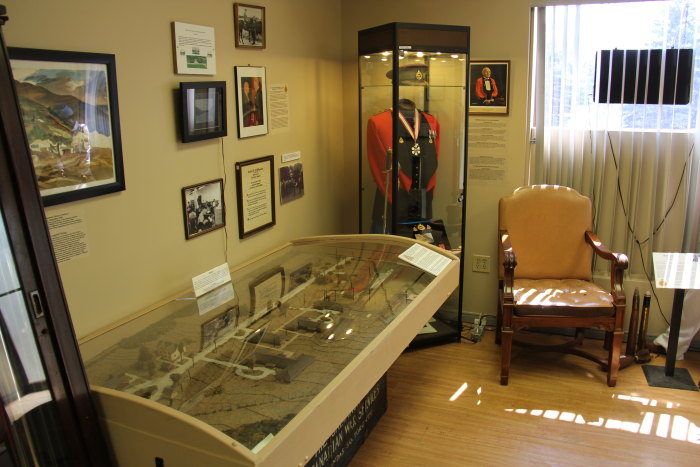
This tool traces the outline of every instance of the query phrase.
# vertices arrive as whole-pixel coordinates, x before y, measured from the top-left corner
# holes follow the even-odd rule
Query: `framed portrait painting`
[[[266,27],[265,20],[265,8],[260,6],[238,3],[234,3],[234,17],[235,47],[264,49],[266,45],[265,38],[265,31]]]
[[[244,138],[268,134],[268,128],[267,102],[265,72],[265,67],[236,66],[235,71],[236,94],[238,129],[238,138]]]
[[[27,137],[40,192],[45,206],[49,206],[125,190],[117,90],[115,56],[108,54],[17,48],[8,48],[12,69]]]
[[[182,197],[186,239],[190,239],[221,228],[225,226],[225,211],[223,193],[223,178],[189,186],[182,188]]]
[[[493,60],[489,61],[471,60],[470,66],[469,113],[473,115],[508,115],[509,111],[509,86],[510,64],[510,60]]]

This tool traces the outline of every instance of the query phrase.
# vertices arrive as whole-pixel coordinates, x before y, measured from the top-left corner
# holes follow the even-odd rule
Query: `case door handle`
[[[30,292],[30,296],[32,309],[33,314],[35,319],[39,319],[44,317],[44,311],[41,298],[39,292],[35,290],[35,291]]]

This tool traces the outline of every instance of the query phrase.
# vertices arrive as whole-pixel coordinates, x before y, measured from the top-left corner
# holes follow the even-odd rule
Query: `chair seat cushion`
[[[555,315],[610,316],[614,314],[613,298],[609,293],[592,282],[576,279],[515,279],[513,291],[515,306],[514,314],[519,316],[538,315]],[[563,309],[570,307],[574,308],[567,311]]]

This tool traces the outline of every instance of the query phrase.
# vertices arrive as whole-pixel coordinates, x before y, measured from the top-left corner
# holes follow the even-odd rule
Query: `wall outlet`
[[[473,255],[472,267],[472,271],[477,272],[490,273],[490,256],[480,255]]]

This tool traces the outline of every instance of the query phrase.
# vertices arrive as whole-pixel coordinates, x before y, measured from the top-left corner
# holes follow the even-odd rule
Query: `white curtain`
[[[615,251],[625,252],[630,258],[630,273],[652,277],[651,251],[698,251],[700,195],[699,177],[698,112],[700,73],[697,54],[700,38],[698,20],[699,0],[675,0],[597,5],[571,5],[533,8],[533,91],[531,121],[535,138],[530,158],[530,184],[545,183],[569,186],[594,200],[596,230],[606,245]],[[662,65],[674,55],[665,51],[680,48],[694,49],[692,99],[688,105],[666,105],[661,103],[662,95],[655,103],[637,104],[608,103],[599,96],[600,78],[594,75],[601,65],[602,50],[644,50],[659,49],[663,52]],[[646,95],[649,87],[635,83],[635,92]],[[637,55],[641,64],[643,55]]]

